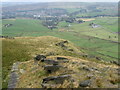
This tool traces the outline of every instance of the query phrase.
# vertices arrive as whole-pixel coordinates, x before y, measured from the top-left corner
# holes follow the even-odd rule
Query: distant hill
[[[33,4],[35,2],[2,2],[2,7],[7,7],[20,5],[24,5]]]
[[[89,3],[88,1],[88,3],[82,2],[50,2],[48,3],[3,3],[3,12],[6,11],[4,12],[11,11],[22,11],[26,10],[24,11],[31,10],[37,10],[41,8],[76,8],[91,9],[96,9],[94,8],[100,9],[101,8],[102,9],[113,10],[117,11],[118,9],[118,3],[108,2],[93,3]]]

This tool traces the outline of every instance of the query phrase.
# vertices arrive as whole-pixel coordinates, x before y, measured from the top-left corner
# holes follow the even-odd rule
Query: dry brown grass
[[[79,18],[81,19],[76,19],[79,20],[88,21],[92,21],[96,19],[94,18],[89,19],[87,18]]]
[[[58,85],[54,87],[57,88],[75,88],[79,87],[79,83],[85,80],[86,80],[90,79],[86,76],[91,74],[95,77],[92,81],[94,82],[93,85],[89,86],[92,88],[98,87],[102,88],[106,87],[107,89],[108,85],[111,85],[111,87],[117,87],[110,82],[118,82],[116,81],[117,79],[117,75],[115,75],[115,72],[117,71],[113,71],[111,67],[112,67],[112,65],[108,66],[103,65],[103,67],[100,63],[100,65],[97,63],[81,59],[68,56],[60,56],[60,57],[64,57],[69,59],[69,62],[67,63],[61,63],[59,64],[63,66],[68,68],[64,69],[61,69],[58,71],[51,74],[47,74],[43,69],[42,66],[46,65],[46,64],[39,62],[39,67],[38,65],[34,65],[34,64],[33,60],[27,62],[23,62],[20,66],[20,68],[25,68],[24,65],[26,65],[26,70],[27,72],[20,77],[17,87],[22,88],[20,87],[27,88],[25,87],[34,88],[41,88],[40,82],[41,83],[43,78],[51,76],[56,76],[64,74],[70,74],[75,81],[74,82],[66,81],[62,84],[58,84]],[[94,71],[88,72],[90,71],[86,71],[81,68],[84,66],[89,66],[91,69],[91,67],[98,68],[100,73]],[[52,59],[56,60],[57,59],[55,58],[59,56],[51,56],[50,56],[46,58],[51,59]],[[102,72],[102,69],[106,68],[107,67],[111,68],[111,69],[105,72]],[[36,67],[36,69],[34,70],[30,70],[33,68]],[[40,73],[44,73],[42,77]],[[109,76],[110,74],[114,75],[110,77]],[[84,64],[84,65],[81,64],[85,63]],[[97,66],[95,65],[98,64]],[[82,69],[79,69],[80,68]],[[104,76],[105,75],[107,76]],[[52,87],[53,89],[53,86]]]
[[[42,54],[40,53],[47,54],[48,54],[52,52],[53,53],[56,55],[66,55],[64,56],[69,55],[75,55],[75,53],[81,53],[81,51],[77,48],[75,48],[77,47],[73,45],[75,44],[72,44],[69,40],[69,43],[65,45],[68,47],[74,50],[74,53],[72,53],[72,52],[61,49],[62,48],[55,45],[55,44],[65,40],[58,38],[50,36],[43,36],[41,37],[17,37],[16,39],[20,42],[24,44],[26,46],[30,48],[29,51],[29,53],[33,56],[35,56],[37,54]]]

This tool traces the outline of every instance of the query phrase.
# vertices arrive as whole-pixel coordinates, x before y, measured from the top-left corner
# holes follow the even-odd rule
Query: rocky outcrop
[[[68,50],[68,47],[64,44],[68,44],[68,41],[62,41],[54,45],[59,46],[65,50]]]
[[[40,63],[44,63],[48,65],[43,66],[44,70],[48,72],[50,74],[54,72],[59,71],[59,69],[64,69],[62,65],[59,65],[59,61],[66,61],[67,60],[68,62],[68,58],[62,57],[56,57],[57,60],[49,59],[48,60],[45,56],[41,55],[39,55],[35,57],[35,60],[40,61]],[[56,84],[63,84],[64,81],[69,79],[71,76],[69,75],[61,75],[59,76],[53,76],[44,78],[42,83],[41,84],[42,87],[45,88],[53,86],[56,86]],[[61,42],[63,43],[67,43],[67,41],[63,41],[65,42]],[[52,82],[54,83],[51,83]]]
[[[56,46],[59,46],[64,47],[64,44],[67,43],[68,45],[68,41],[62,41],[56,44]]]
[[[112,66],[108,63],[109,64],[98,63],[91,61],[83,60],[81,59],[68,56],[48,56],[46,57],[41,59],[40,57],[37,65],[34,65],[34,62],[33,60],[26,62],[21,66],[23,67],[19,69],[20,75],[22,74],[21,78],[19,80],[18,84],[17,84],[19,88],[22,87],[32,87],[37,88],[35,87],[46,88],[92,88],[97,87],[95,88],[104,87],[109,87],[109,86],[113,87],[117,87],[117,83],[119,82],[117,74],[118,74],[118,72],[117,65],[113,64]],[[70,61],[65,63],[63,61]],[[33,64],[34,66],[32,67]],[[30,80],[32,81],[29,81]]]

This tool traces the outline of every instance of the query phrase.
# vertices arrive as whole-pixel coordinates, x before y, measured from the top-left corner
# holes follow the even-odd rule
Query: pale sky
[[[0,0],[0,1],[5,2],[119,2],[119,0]]]

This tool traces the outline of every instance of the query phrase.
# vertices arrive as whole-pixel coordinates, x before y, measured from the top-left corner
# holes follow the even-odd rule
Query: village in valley
[[[119,56],[118,46],[120,45],[120,41],[118,39],[120,32],[118,28],[119,23],[118,22],[119,15],[118,10],[118,6],[120,6],[117,2],[95,2],[91,3],[87,2],[59,2],[61,3],[56,2],[36,3],[26,3],[28,2],[22,3],[9,3],[2,2],[3,6],[2,19],[1,18],[2,24],[0,27],[2,27],[2,36],[1,34],[0,39],[2,42],[2,59],[3,69],[2,74],[3,78],[2,83],[3,83],[2,87],[5,88],[118,88],[120,81],[119,77],[118,68],[120,64],[118,61],[120,59]]]

